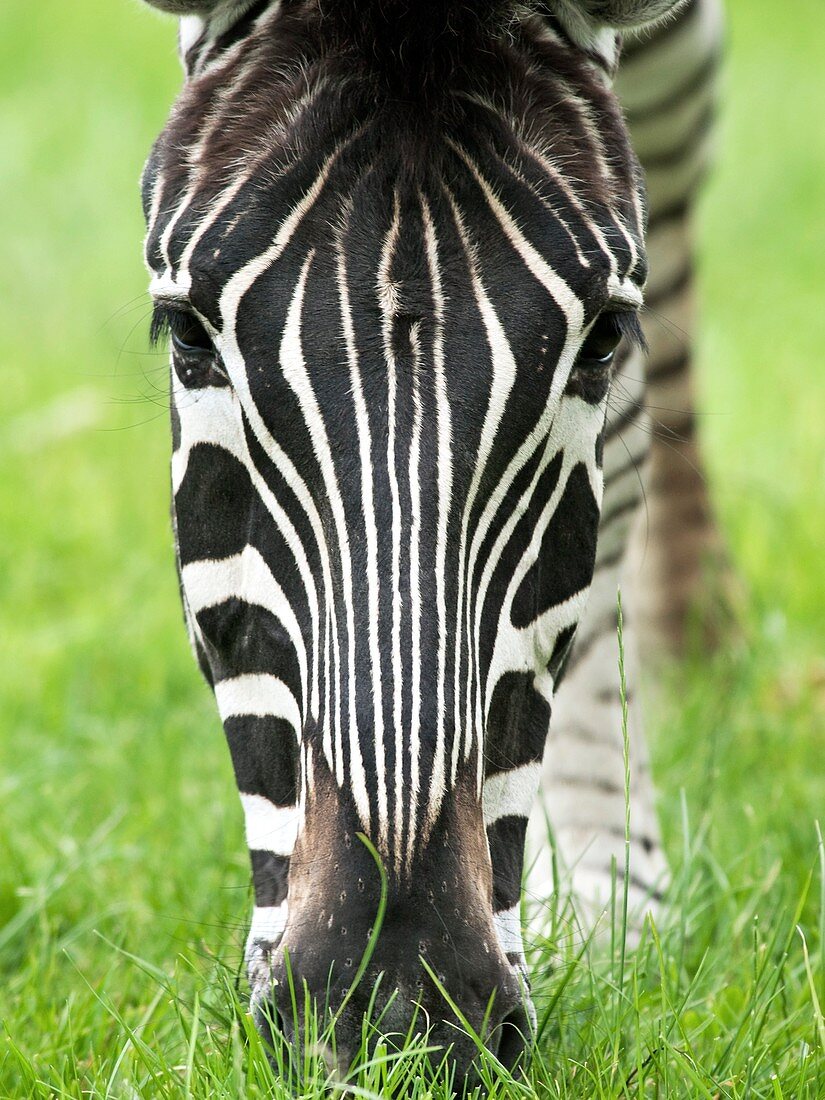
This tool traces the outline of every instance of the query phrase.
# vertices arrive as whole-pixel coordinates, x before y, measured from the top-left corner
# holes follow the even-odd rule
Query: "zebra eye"
[[[203,324],[192,314],[182,311],[177,311],[169,316],[170,333],[174,350],[183,354],[214,354],[214,346]]]
[[[215,346],[205,327],[195,315],[185,310],[176,309],[167,313],[164,319],[168,327],[172,344],[174,368],[182,384],[187,388],[224,387],[229,385],[229,379],[226,374]]]
[[[623,336],[622,315],[615,312],[604,312],[596,320],[584,341],[577,360],[579,366],[590,369],[604,369],[612,363],[617,348]]]

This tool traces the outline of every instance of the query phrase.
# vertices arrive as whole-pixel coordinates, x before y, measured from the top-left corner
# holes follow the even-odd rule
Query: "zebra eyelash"
[[[181,328],[188,324],[195,322],[200,326],[200,321],[191,311],[169,302],[159,301],[154,304],[153,311],[150,323],[149,336],[150,347],[155,348],[162,342],[171,337],[176,323]]]
[[[156,348],[171,335],[172,324],[174,319],[183,315],[185,311],[163,302],[154,303],[149,332],[149,342],[152,349]]]
[[[616,325],[623,339],[630,348],[634,348],[646,354],[649,350],[638,313],[633,310],[621,310],[613,314]]]

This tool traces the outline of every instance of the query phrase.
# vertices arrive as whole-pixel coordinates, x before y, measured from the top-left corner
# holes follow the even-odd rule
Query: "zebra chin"
[[[310,1026],[305,1016],[306,990],[300,991],[290,964],[288,973],[284,954],[256,944],[248,954],[251,970],[257,975],[251,998],[251,1010],[256,1027],[270,1051],[273,1068],[289,1067],[294,1074],[306,1051],[324,1059],[332,1079],[345,1079],[357,1058],[369,1058],[380,1043],[394,1053],[406,1049],[411,1038],[420,1037],[434,1071],[452,1079],[456,1092],[463,1093],[482,1083],[477,1063],[479,1055],[476,1039],[461,1027],[437,986],[430,997],[423,979],[418,985],[392,986],[383,972],[368,971],[363,980],[363,992],[349,1001],[339,1015],[326,992],[323,1004],[309,994],[316,1020]],[[500,997],[483,1013],[478,1033],[487,1049],[512,1073],[527,1067],[535,1012],[518,974],[512,971],[493,978]],[[476,996],[476,1012],[470,1006],[470,1014],[476,1016],[482,1005],[480,984]],[[278,1045],[283,1045],[285,1057],[278,1057]]]
[[[425,1042],[434,1068],[449,1071],[459,1092],[479,1082],[477,1037],[511,1071],[526,1063],[534,1024],[518,930],[503,934],[494,907],[493,877],[481,806],[468,784],[460,784],[445,799],[438,818],[407,873],[381,872],[372,852],[354,833],[352,810],[331,783],[309,798],[290,865],[288,896],[280,906],[257,908],[247,947],[247,964],[255,1022],[264,1039],[275,1049],[280,1042],[300,1060],[307,1045],[322,1056],[334,1050],[331,1073],[341,1076],[379,1041],[400,1050],[416,1035]]]

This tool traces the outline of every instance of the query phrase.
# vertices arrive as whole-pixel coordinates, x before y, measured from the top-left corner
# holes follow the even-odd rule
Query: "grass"
[[[248,1019],[237,979],[250,899],[240,813],[219,724],[189,654],[178,608],[169,532],[164,363],[147,353],[137,185],[141,162],[179,81],[170,26],[129,2],[39,0],[0,9],[0,200],[3,258],[0,471],[0,1096],[191,1097],[285,1096]],[[814,823],[825,807],[825,659],[825,535],[822,377],[825,133],[817,121],[825,102],[821,49],[825,17],[819,0],[797,0],[793,19],[770,0],[733,0],[728,99],[720,163],[702,208],[701,235],[703,429],[716,501],[750,595],[745,645],[672,671],[659,683],[650,719],[666,840],[675,872],[672,916],[622,959],[620,919],[612,949],[590,948],[571,932],[563,908],[526,914],[542,1031],[529,1085],[500,1080],[492,1061],[486,1067],[493,1096],[825,1098],[825,903],[822,847]],[[424,1055],[414,1045],[395,1060],[378,1056],[356,1075],[357,1095],[380,1095],[406,1079],[419,1099],[445,1095],[422,1074]],[[310,1063],[301,1093],[317,1096],[326,1068]]]

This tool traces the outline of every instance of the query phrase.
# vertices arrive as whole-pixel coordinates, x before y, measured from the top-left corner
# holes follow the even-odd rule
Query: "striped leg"
[[[690,370],[693,321],[693,249],[690,228],[691,207],[708,164],[723,30],[720,0],[692,0],[675,20],[627,45],[618,84],[636,148],[647,173],[650,205],[648,313],[644,324],[651,351],[646,366],[635,356],[625,362],[614,386],[605,452],[605,496],[595,579],[588,610],[579,630],[564,682],[557,692],[546,752],[540,803],[531,823],[531,852],[539,852],[529,889],[545,898],[553,886],[547,839],[548,822],[555,839],[555,853],[585,924],[592,924],[610,897],[612,866],[623,875],[625,812],[622,729],[616,637],[616,590],[620,583],[624,594],[626,667],[630,698],[631,832],[630,905],[636,911],[658,898],[668,873],[659,838],[639,709],[634,696],[637,626],[646,650],[682,647],[689,614],[708,578],[708,558],[724,571],[724,552],[709,500],[696,438]],[[645,509],[639,509],[643,484],[637,472],[648,452]]]
[[[634,145],[647,173],[650,208],[648,243],[650,266],[645,331],[649,344],[647,406],[651,416],[652,438],[646,511],[637,532],[634,555],[639,582],[637,609],[645,652],[681,651],[692,613],[699,615],[706,643],[713,645],[728,619],[737,593],[709,497],[696,430],[691,344],[694,327],[694,248],[691,227],[691,207],[710,160],[723,29],[720,0],[693,0],[674,23],[667,24],[652,37],[627,44],[617,87],[630,123]]]
[[[620,884],[624,867],[625,805],[622,717],[617,630],[617,591],[623,583],[622,573],[628,540],[643,494],[641,471],[649,445],[649,431],[642,408],[644,395],[642,359],[635,354],[624,361],[614,384],[604,451],[605,493],[593,588],[562,682],[557,691],[546,749],[541,791],[530,825],[529,859],[534,861],[528,881],[529,895],[546,900],[554,887],[548,839],[548,825],[555,844],[554,854],[562,873],[561,890],[574,896],[579,918],[586,927],[592,926],[610,901],[614,863]],[[636,681],[636,631],[633,606],[623,601],[625,665],[628,689],[631,778],[631,864],[628,890],[631,910],[638,914],[648,902],[659,898],[667,870],[660,842],[639,707],[633,685]]]

